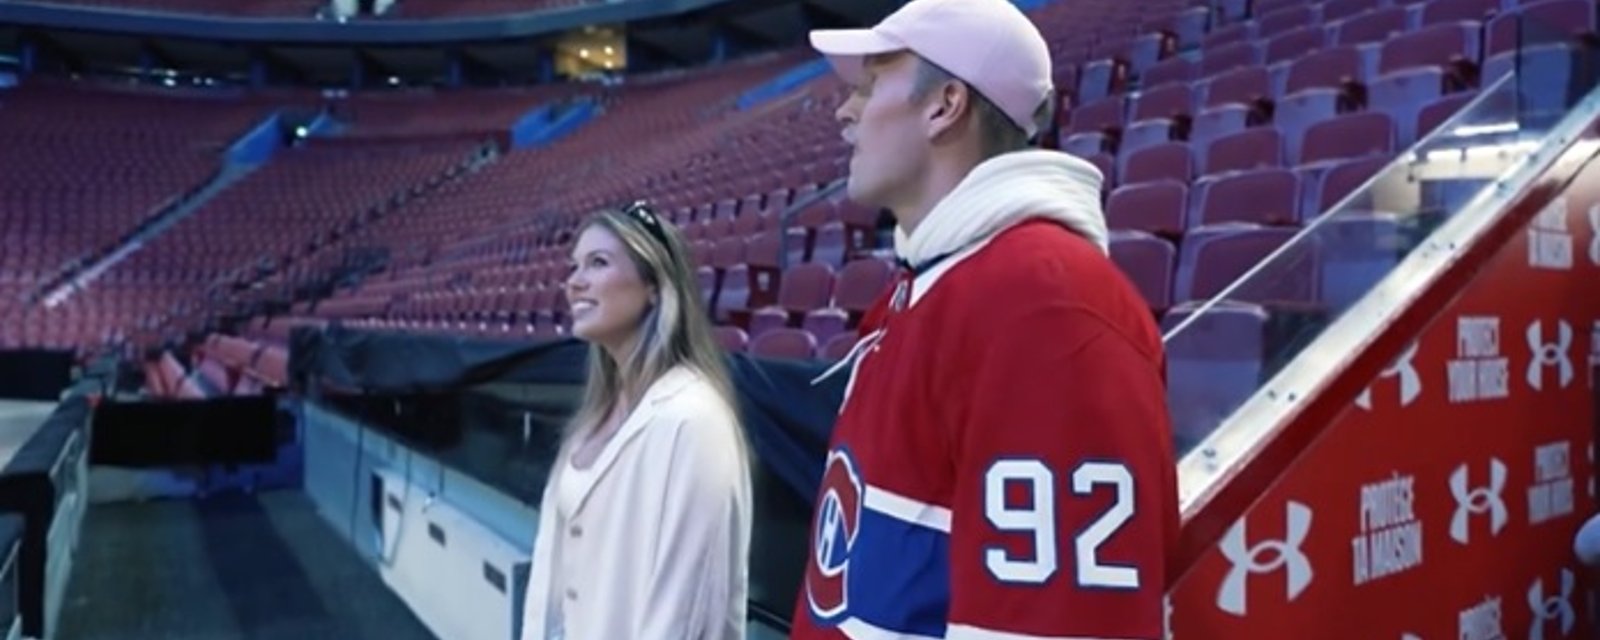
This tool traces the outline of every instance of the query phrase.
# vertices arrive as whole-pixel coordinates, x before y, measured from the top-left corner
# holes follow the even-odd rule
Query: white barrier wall
[[[304,489],[323,518],[362,555],[430,630],[444,640],[508,640],[518,637],[522,596],[526,587],[529,555],[536,518],[534,510],[382,435],[307,402],[301,409],[305,448]]]
[[[75,430],[64,447],[52,470],[52,476],[59,487],[59,497],[47,540],[45,591],[45,632],[52,635],[58,626],[84,516],[89,502],[87,492],[89,486],[87,444],[90,433],[85,429]]]

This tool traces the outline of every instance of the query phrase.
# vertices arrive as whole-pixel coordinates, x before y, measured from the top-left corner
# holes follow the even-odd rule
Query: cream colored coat
[[[572,519],[563,521],[556,506],[564,470],[571,469],[566,451],[559,455],[542,498],[523,616],[521,640],[544,640],[553,589],[565,609],[565,640],[744,640],[750,541],[751,530],[751,481],[745,454],[740,449],[735,412],[703,377],[681,366],[659,379],[597,457]]]

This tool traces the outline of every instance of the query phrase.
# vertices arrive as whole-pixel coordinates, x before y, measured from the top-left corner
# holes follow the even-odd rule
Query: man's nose
[[[835,112],[835,117],[838,122],[847,126],[855,124],[858,118],[858,110],[857,99],[853,94],[848,98],[842,102]]]

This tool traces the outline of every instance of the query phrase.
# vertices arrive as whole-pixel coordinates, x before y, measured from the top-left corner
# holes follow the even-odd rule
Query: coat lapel
[[[573,512],[573,518],[581,514],[595,488],[604,478],[630,441],[639,435],[657,415],[655,408],[662,401],[674,395],[696,379],[695,374],[683,367],[673,368],[650,386],[637,406],[633,409],[611,441],[607,443],[594,463],[593,472],[579,476],[567,476],[579,482],[579,500]],[[570,458],[562,464],[569,467]]]
[[[546,507],[540,510],[531,553],[531,571],[523,605],[523,619],[520,640],[543,640],[547,634],[548,600],[555,568],[553,563],[556,541],[559,537],[558,516],[555,509]],[[540,505],[551,505],[554,486],[547,483]]]

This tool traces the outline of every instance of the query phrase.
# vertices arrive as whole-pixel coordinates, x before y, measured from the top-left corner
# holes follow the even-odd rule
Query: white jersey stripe
[[[863,499],[863,507],[891,516],[896,519],[933,529],[947,534],[951,531],[952,514],[948,508],[932,505],[908,498],[878,487],[867,485]]]
[[[842,621],[837,628],[847,637],[853,640],[940,640],[936,637],[902,633],[880,628],[859,619],[853,617]]]

